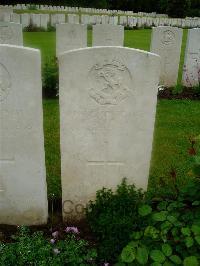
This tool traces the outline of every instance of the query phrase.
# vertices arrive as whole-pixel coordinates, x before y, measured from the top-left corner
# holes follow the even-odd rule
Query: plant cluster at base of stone
[[[58,67],[57,63],[56,58],[54,58],[48,60],[43,67],[43,76],[42,74],[43,82],[43,96],[49,98],[53,98],[57,96],[58,90]]]
[[[59,240],[59,232],[52,233],[52,239],[48,240],[44,237],[42,232],[36,232],[31,235],[27,227],[20,227],[18,236],[13,236],[14,242],[4,244],[0,242],[0,266],[25,265],[55,266],[59,265],[76,266],[96,265],[95,261],[96,259],[96,250],[90,247],[86,241],[79,238],[73,232],[66,234],[66,239]]]
[[[187,183],[179,189],[176,186],[177,193],[175,199],[170,199],[168,198],[155,201],[152,199],[150,203],[143,203],[138,209],[138,213],[143,223],[138,225],[137,229],[132,231],[130,234],[131,241],[123,249],[117,266],[130,265],[149,265],[156,266],[163,265],[167,266],[173,265],[196,266],[200,265],[200,157],[197,152],[196,147],[200,138],[199,135],[198,137],[190,139],[191,146],[189,147],[188,152],[194,164],[193,168],[190,172],[191,177]]]
[[[127,244],[129,240],[130,231],[135,229],[139,221],[139,216],[137,212],[138,205],[143,198],[143,194],[141,190],[136,190],[135,185],[128,185],[125,179],[124,179],[117,189],[115,193],[109,189],[103,189],[97,192],[96,197],[96,201],[92,202],[88,205],[86,210],[87,220],[91,228],[97,239],[98,243],[98,257],[100,261],[108,261],[110,262],[115,261],[123,246]]]

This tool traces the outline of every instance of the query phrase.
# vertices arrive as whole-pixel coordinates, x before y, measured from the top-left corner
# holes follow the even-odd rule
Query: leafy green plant
[[[92,231],[95,235],[97,239],[98,243],[98,254],[99,260],[104,261],[110,261],[108,262],[116,261],[116,258],[123,246],[129,242],[129,231],[134,230],[139,222],[139,216],[137,212],[137,208],[144,196],[142,190],[136,190],[135,185],[128,185],[125,178],[114,193],[111,189],[103,189],[97,192],[96,196],[96,200],[94,202],[90,202],[86,209],[87,220],[90,226]]]
[[[45,64],[43,68],[43,76],[42,74],[43,80],[43,96],[48,98],[52,98],[57,96],[58,92],[58,67],[57,63],[56,58],[52,58],[54,59],[49,59]]]
[[[144,203],[139,206],[138,211],[139,216],[143,219],[143,223],[138,224],[136,229],[130,234],[130,241],[123,249],[120,256],[119,261],[116,265],[127,265],[133,263],[136,265],[174,265],[195,266],[200,264],[200,157],[198,154],[196,147],[200,137],[190,138],[190,145],[188,152],[191,156],[191,160],[193,160],[193,168],[190,173],[190,177],[187,183],[182,187],[176,189],[177,193],[174,199],[167,198],[163,199],[154,199],[149,203]]]
[[[94,248],[90,248],[87,242],[84,240],[77,238],[75,234],[66,234],[65,240],[59,240],[57,232],[53,233],[54,239],[48,240],[44,237],[42,232],[36,232],[31,235],[29,231],[26,227],[19,227],[19,234],[13,237],[14,242],[4,244],[0,242],[0,265],[4,266],[13,265],[38,265],[46,266],[50,265],[53,266],[60,265],[75,266],[80,265],[84,266],[89,265],[96,265],[95,261],[96,259],[96,252]]]

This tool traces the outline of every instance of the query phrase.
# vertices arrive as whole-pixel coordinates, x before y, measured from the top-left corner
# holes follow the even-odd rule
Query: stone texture
[[[190,87],[198,85],[200,82],[200,30],[199,28],[196,28],[188,30],[187,44],[185,52],[185,59],[183,71],[183,83],[186,87]]]
[[[10,22],[12,14],[13,14],[13,9],[9,7],[0,7],[0,21],[6,22]]]
[[[61,53],[66,52],[66,51],[75,49],[87,47],[87,26],[85,25],[79,24],[75,24],[65,23],[67,24],[62,24],[56,25],[56,52],[57,56]]]
[[[123,46],[124,42],[124,27],[120,25],[102,24],[97,24],[99,25],[94,25],[93,28],[92,42],[93,46]]]
[[[23,44],[23,39],[22,26],[21,24],[11,23],[0,22],[0,44],[9,44],[22,46]]]
[[[0,45],[0,224],[25,225],[33,225],[46,223],[48,214],[46,181],[44,147],[43,126],[42,103],[41,66],[40,52],[33,49],[7,45]]]
[[[160,57],[150,53],[134,49],[118,47],[93,47],[68,52],[59,56],[60,86],[61,142],[62,188],[63,211],[64,219],[75,217],[79,218],[86,203],[95,197],[95,192],[103,187],[114,188],[121,182],[123,177],[127,177],[128,181],[133,182],[139,187],[146,189],[147,186],[151,154],[156,107],[160,65]]]
[[[177,82],[179,66],[181,49],[182,40],[182,36],[183,30],[175,27],[165,26],[158,26],[160,27],[153,28],[152,34],[151,47],[151,52],[155,53],[161,56],[161,68],[160,83],[166,87],[170,87],[175,86]]]

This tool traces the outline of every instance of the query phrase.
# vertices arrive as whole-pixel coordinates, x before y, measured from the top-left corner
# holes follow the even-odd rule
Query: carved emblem
[[[93,66],[89,73],[89,78],[90,84],[89,93],[90,97],[94,99],[98,103],[102,105],[115,105],[117,104],[126,98],[131,94],[131,76],[129,71],[127,67],[118,60],[112,60],[110,61],[105,61],[101,64],[97,64]]]
[[[12,29],[10,28],[12,27],[6,26],[0,26],[0,42],[1,44],[5,44],[9,42],[13,37],[13,33],[14,34]]]
[[[161,42],[166,45],[173,44],[175,41],[175,35],[172,31],[168,30],[167,30],[163,32],[163,34]]]
[[[11,81],[9,73],[5,67],[1,64],[0,65],[0,102],[5,100],[8,96],[11,88]]]

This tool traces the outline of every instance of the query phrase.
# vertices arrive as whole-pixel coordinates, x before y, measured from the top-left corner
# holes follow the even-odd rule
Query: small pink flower
[[[53,250],[54,254],[56,254],[56,255],[60,253],[60,251],[56,248],[54,249]]]
[[[58,236],[58,231],[56,231],[52,233],[53,238],[57,238]]]
[[[56,243],[55,242],[55,239],[51,239],[50,242],[52,244]]]
[[[104,265],[105,266],[109,266],[109,263],[105,262]]]
[[[70,233],[79,234],[79,231],[77,227],[66,227],[65,232]]]

